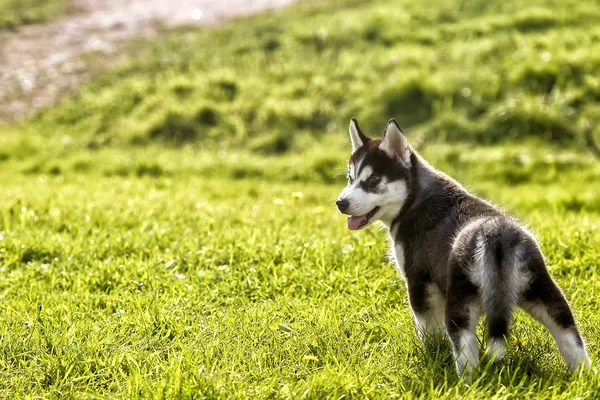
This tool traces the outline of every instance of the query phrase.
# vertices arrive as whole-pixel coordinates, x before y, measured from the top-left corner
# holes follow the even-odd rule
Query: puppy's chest
[[[405,268],[406,258],[403,244],[400,242],[396,242],[392,239],[391,243],[391,247],[390,251],[395,265],[403,277],[406,279],[406,272]]]
[[[406,257],[405,259],[404,245],[398,238],[398,226],[392,228],[389,232],[389,237],[390,247],[389,254],[394,262],[394,264],[401,274],[405,280],[406,278],[405,265]]]

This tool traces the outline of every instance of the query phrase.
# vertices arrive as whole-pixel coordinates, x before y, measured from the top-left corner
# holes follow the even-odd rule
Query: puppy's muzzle
[[[336,202],[337,207],[340,212],[345,214],[350,205],[348,200],[344,199],[338,199]]]

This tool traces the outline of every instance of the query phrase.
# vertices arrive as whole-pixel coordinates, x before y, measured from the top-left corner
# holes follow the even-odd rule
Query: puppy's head
[[[363,134],[356,120],[352,118],[349,129],[352,146],[352,154],[348,163],[348,183],[339,196],[336,203],[338,209],[341,213],[349,215],[347,221],[348,229],[353,230],[363,229],[376,220],[380,220],[389,225],[394,218],[398,215],[408,195],[410,182],[411,155],[412,151],[404,135],[395,120],[388,121],[383,139],[372,139]]]

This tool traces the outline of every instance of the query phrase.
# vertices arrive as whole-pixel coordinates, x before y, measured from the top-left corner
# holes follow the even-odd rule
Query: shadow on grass
[[[572,376],[563,364],[559,366],[551,360],[552,350],[546,345],[536,345],[536,339],[529,333],[526,340],[522,339],[528,345],[522,345],[519,340],[512,339],[505,357],[496,363],[484,355],[485,343],[481,338],[479,342],[480,356],[480,363],[476,372],[471,381],[463,380],[456,374],[451,346],[449,340],[445,336],[439,335],[426,337],[423,343],[417,340],[412,343],[416,375],[404,377],[404,386],[410,388],[410,392],[417,396],[435,393],[441,394],[448,391],[457,391],[462,395],[466,395],[475,388],[479,390],[489,390],[491,395],[506,388],[525,387],[529,389],[546,390],[551,388],[562,390],[570,383]],[[524,334],[519,328],[519,336]]]

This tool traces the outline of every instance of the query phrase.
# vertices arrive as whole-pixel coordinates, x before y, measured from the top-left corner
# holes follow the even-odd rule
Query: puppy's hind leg
[[[534,275],[529,287],[524,294],[520,306],[537,320],[545,326],[554,338],[561,354],[572,373],[580,366],[585,370],[591,368],[591,362],[587,354],[584,342],[576,326],[572,312],[563,294],[546,270],[541,254],[532,260],[531,270]]]
[[[449,280],[446,307],[446,329],[452,344],[457,373],[462,378],[471,379],[474,371],[479,362],[479,353],[476,332],[477,323],[481,314],[481,307],[477,289],[469,279],[459,263],[451,258],[450,263]]]

